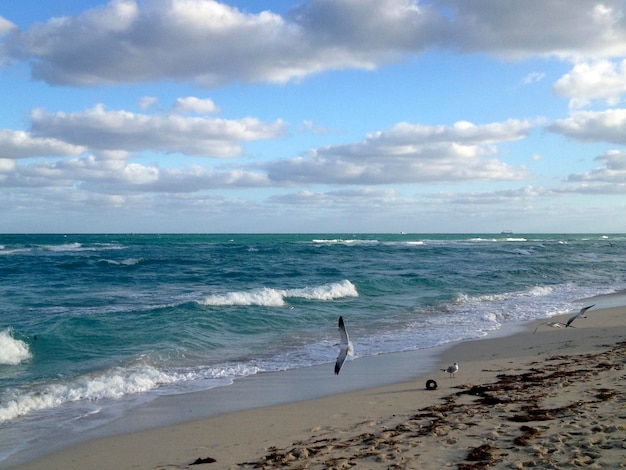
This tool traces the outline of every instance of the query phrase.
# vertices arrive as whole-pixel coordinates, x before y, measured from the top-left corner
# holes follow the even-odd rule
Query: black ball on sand
[[[429,390],[433,390],[437,389],[437,383],[435,380],[429,379],[426,383],[426,389]]]

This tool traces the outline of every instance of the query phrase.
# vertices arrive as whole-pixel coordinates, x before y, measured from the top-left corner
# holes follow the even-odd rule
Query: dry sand
[[[440,369],[459,361],[460,369],[454,378],[438,369],[412,381],[295,403],[230,413],[184,424],[93,440],[19,467],[23,470],[54,469],[250,469],[254,468],[337,469],[548,468],[617,468],[626,466],[626,307],[591,311],[587,318],[577,319],[571,328],[553,328],[545,324],[533,331],[540,322],[530,324],[524,332],[512,336],[464,342],[446,351],[442,357]],[[436,380],[437,390],[426,390],[427,379]],[[550,320],[566,322],[570,315]]]

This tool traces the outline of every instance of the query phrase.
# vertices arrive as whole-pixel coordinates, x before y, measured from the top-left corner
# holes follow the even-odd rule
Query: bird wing
[[[342,347],[336,361],[334,373],[338,375],[347,355],[347,348]]]
[[[335,374],[339,374],[339,372],[347,356],[350,352],[351,346],[348,334],[345,327],[344,321],[342,316],[339,317],[338,326],[339,330],[341,339],[340,347],[340,351],[336,361],[335,368]]]
[[[595,304],[582,308],[580,312],[579,311],[579,315],[580,315],[584,314],[587,310],[596,305]]]
[[[344,321],[342,316],[340,316],[338,326],[341,338],[342,345],[343,344],[348,345],[349,341],[349,337],[345,327]]]
[[[583,315],[586,311],[595,305],[595,304],[588,306],[581,309],[576,315],[569,319],[567,323],[566,322],[566,327],[569,327],[571,323],[579,317]]]

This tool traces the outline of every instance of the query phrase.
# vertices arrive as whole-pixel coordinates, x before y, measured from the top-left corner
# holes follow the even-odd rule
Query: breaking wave
[[[246,306],[255,305],[269,307],[281,307],[286,305],[286,299],[291,298],[299,298],[309,300],[315,300],[326,301],[348,297],[358,297],[358,293],[356,287],[348,279],[340,282],[321,285],[320,286],[280,290],[282,289],[264,288],[249,291],[231,292],[224,294],[212,295],[198,301],[199,304],[205,306]]]
[[[13,336],[13,332],[11,328],[8,328],[0,332],[0,365],[17,365],[31,358],[32,356],[28,346],[24,341],[17,339]]]

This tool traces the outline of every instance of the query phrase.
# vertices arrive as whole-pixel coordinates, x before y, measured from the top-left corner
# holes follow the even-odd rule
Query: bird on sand
[[[334,372],[338,375],[345,360],[347,355],[354,356],[354,350],[353,345],[349,338],[349,336],[345,327],[344,321],[341,315],[338,322],[339,333],[340,332],[341,341],[338,346],[340,347],[339,354],[336,360]]]
[[[584,316],[584,313],[589,309],[595,305],[595,304],[585,307],[583,307],[578,313],[567,321],[566,326],[566,327],[570,327],[572,322],[581,316]]]
[[[442,369],[440,370],[450,374],[450,377],[454,377],[456,372],[458,372],[459,368],[458,363],[456,362],[454,362],[454,364],[450,366],[449,365],[446,369]]]

